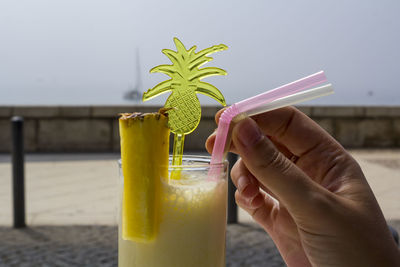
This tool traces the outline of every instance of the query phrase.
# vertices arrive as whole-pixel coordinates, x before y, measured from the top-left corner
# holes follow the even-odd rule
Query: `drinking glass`
[[[210,157],[200,156],[183,156],[182,166],[169,166],[169,177],[156,177],[161,180],[162,188],[160,192],[160,203],[158,213],[159,221],[156,238],[149,242],[139,242],[122,239],[121,215],[123,192],[123,177],[120,164],[118,226],[119,237],[118,244],[118,261],[120,267],[130,266],[147,267],[212,267],[225,267],[225,242],[227,206],[227,184],[228,162],[213,165],[213,173],[219,168],[218,177],[209,178],[210,162]],[[171,173],[179,174],[180,179],[171,179]]]

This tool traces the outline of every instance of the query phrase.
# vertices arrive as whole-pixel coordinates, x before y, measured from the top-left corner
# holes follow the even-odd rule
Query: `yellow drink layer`
[[[161,184],[162,178],[168,179],[169,138],[168,119],[163,113],[124,113],[119,120],[121,144],[121,152],[122,170],[124,179],[122,207],[122,239],[140,242],[150,242],[156,238],[159,226],[159,215]]]
[[[160,208],[160,218],[159,233],[154,242],[148,243],[135,242],[124,240],[119,236],[119,267],[225,267],[225,233],[226,213],[227,181],[223,179],[216,181],[208,181],[204,178],[199,180],[186,180],[185,174],[181,173],[181,180],[170,180],[169,183],[162,182],[162,196]]]

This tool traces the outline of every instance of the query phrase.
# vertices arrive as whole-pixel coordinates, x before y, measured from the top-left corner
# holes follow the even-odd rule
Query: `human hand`
[[[327,133],[308,117],[293,107],[287,107],[241,120],[232,127],[232,143],[229,151],[239,154],[241,158],[234,166],[231,173],[232,180],[238,189],[235,194],[237,204],[249,213],[257,223],[261,225],[272,238],[288,266],[400,266],[400,254],[389,231],[379,206],[357,162]],[[206,142],[207,150],[211,153],[215,138],[213,133]],[[216,114],[217,124],[222,110]]]

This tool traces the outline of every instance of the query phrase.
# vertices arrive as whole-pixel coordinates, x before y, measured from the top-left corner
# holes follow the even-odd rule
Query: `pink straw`
[[[327,81],[326,77],[323,71],[319,72],[282,86],[266,92],[244,100],[234,104],[224,111],[220,117],[211,159],[211,165],[223,162],[224,157],[224,153],[229,126],[233,118],[241,113],[248,112],[273,101],[293,94],[310,88]],[[211,169],[212,174],[215,174],[215,172]]]

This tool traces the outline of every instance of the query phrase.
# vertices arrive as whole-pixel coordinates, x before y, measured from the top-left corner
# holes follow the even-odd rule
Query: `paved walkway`
[[[30,227],[24,230],[15,230],[11,228],[11,168],[9,155],[0,155],[0,266],[116,266],[116,242],[117,238],[116,223],[116,187],[118,176],[117,154],[53,154],[27,155],[26,160],[26,184],[27,222]],[[360,150],[351,152],[361,165],[389,223],[400,231],[400,150]],[[239,217],[241,224],[228,226],[227,245],[227,266],[284,266],[283,262],[270,239],[260,228],[253,224],[250,217],[240,210]]]
[[[116,225],[116,198],[117,194],[116,187],[119,173],[117,164],[118,154],[36,154],[26,156],[26,196],[27,224],[32,225],[69,225],[73,224],[86,225]],[[357,159],[365,173],[387,219],[400,219],[400,150],[358,150],[351,153]],[[0,225],[11,225],[11,168],[9,156],[0,154]],[[241,222],[248,222],[252,220],[241,210],[238,217]]]

